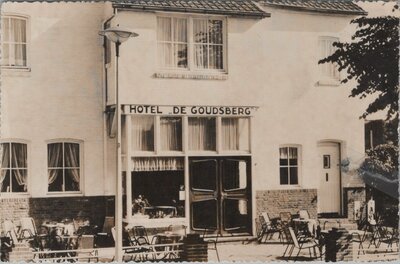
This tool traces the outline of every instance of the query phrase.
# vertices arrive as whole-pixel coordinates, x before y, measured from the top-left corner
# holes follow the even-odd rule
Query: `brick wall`
[[[278,217],[280,212],[289,212],[295,215],[298,211],[303,209],[308,210],[311,218],[316,218],[317,214],[317,189],[297,189],[293,190],[274,190],[256,191],[256,211],[258,216],[263,212],[268,212],[270,217]]]
[[[18,222],[19,218],[29,216],[34,218],[37,226],[39,226],[45,221],[59,221],[65,218],[75,218],[79,216],[84,217],[89,217],[92,223],[102,227],[105,215],[114,215],[114,197],[96,196],[92,196],[90,197],[59,197],[37,198],[0,198],[0,220],[9,219]]]
[[[356,187],[352,188],[343,188],[344,202],[344,212],[346,217],[351,220],[354,220],[354,202],[356,201],[360,201],[360,203],[361,207],[365,205],[366,201],[366,189],[363,187]]]

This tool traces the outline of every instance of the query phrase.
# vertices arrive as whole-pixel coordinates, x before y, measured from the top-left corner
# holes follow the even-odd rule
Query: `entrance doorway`
[[[210,229],[222,235],[230,234],[245,235],[251,234],[251,162],[250,157],[194,157],[189,159],[190,194],[191,230],[202,232],[205,228]]]
[[[319,178],[318,201],[318,213],[323,214],[340,215],[341,209],[341,183],[340,176],[341,178],[340,165],[340,144],[335,142],[322,142],[318,144],[319,154]]]

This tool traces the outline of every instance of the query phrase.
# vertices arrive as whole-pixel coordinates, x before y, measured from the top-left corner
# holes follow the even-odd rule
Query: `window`
[[[80,144],[72,142],[59,142],[48,144],[48,192],[76,192],[80,191],[81,174],[80,161]]]
[[[299,147],[285,146],[279,148],[280,156],[279,160],[280,168],[280,184],[283,185],[297,185],[298,183],[299,169]]]
[[[27,67],[27,19],[22,17],[5,16],[1,18],[2,27],[1,25],[2,41],[2,59],[1,66],[20,67]]]
[[[216,118],[196,117],[188,117],[189,125],[189,150],[200,151],[216,151]]]
[[[249,151],[249,118],[222,118],[222,149],[225,150],[235,151],[236,150]]]
[[[27,163],[27,145],[22,143],[9,142],[7,143],[0,143],[0,192],[5,193],[14,193],[27,192],[27,178],[28,174]]]
[[[132,138],[133,150],[136,151],[154,151],[154,126],[155,124],[153,116],[134,116],[132,120],[133,132]]]
[[[164,151],[182,151],[182,118],[178,117],[161,117],[160,120],[160,126],[161,146],[161,150]]]
[[[196,69],[209,70],[224,70],[224,58],[225,54],[223,28],[224,24],[222,19],[198,18],[186,18],[164,17],[157,17],[157,42],[159,61],[159,67],[166,69],[181,69],[192,70]]]
[[[335,48],[333,45],[334,42],[338,42],[339,40],[338,38],[332,37],[320,37],[319,40],[320,59],[321,59],[325,58],[331,55],[335,52]],[[322,79],[327,80],[334,80],[338,81],[340,77],[339,76],[339,72],[336,64],[329,63],[319,64],[320,70],[320,75]]]
[[[184,175],[184,158],[166,157],[133,158],[132,187],[132,215],[146,215],[150,218],[160,218],[183,217],[185,216],[184,202],[185,198],[181,193],[185,190]],[[155,183],[159,186],[163,188],[156,188]]]
[[[193,22],[194,56],[194,67],[202,69],[223,69],[223,36],[222,32],[223,28],[222,20],[200,19],[194,19]]]

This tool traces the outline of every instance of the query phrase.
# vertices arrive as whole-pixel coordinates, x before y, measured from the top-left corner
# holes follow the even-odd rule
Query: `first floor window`
[[[9,142],[7,143],[0,143],[0,192],[14,193],[21,192],[27,192],[27,177],[28,173],[27,164],[27,145],[22,143]]]
[[[1,43],[2,47],[2,66],[18,66],[22,67],[27,66],[27,19],[22,17],[4,16],[1,20],[1,27],[2,39]]]
[[[284,147],[280,147],[279,151],[280,155],[279,159],[280,169],[280,184],[283,185],[297,185],[298,183],[298,177],[299,171],[298,173],[299,165],[299,149],[298,147],[286,146]]]
[[[189,150],[200,151],[216,151],[216,118],[198,117],[189,117],[188,122],[189,120]]]
[[[59,142],[48,144],[48,192],[73,192],[80,191],[81,174],[80,159],[80,144],[71,142]]]
[[[202,70],[215,70],[220,71],[224,69],[225,44],[223,27],[225,23],[223,19],[204,17],[157,17],[157,44],[159,67],[167,69],[184,69],[191,70],[195,69]]]
[[[320,37],[319,40],[320,59],[321,59],[325,58],[331,55],[335,52],[335,48],[333,45],[334,42],[338,42],[339,40],[338,38],[332,37]],[[320,74],[322,79],[339,80],[339,73],[337,65],[332,63],[325,63],[319,65],[320,70]]]

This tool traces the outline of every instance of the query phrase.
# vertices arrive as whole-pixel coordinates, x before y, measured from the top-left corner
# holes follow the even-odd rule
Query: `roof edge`
[[[338,9],[334,10],[333,9],[313,8],[309,7],[293,6],[289,6],[280,4],[268,3],[261,3],[261,5],[268,6],[270,6],[285,9],[296,10],[303,11],[307,11],[319,13],[326,13],[324,14],[330,13],[334,14],[351,15],[366,15],[369,13],[365,11],[347,10],[342,10]]]
[[[155,11],[178,12],[188,13],[203,14],[207,14],[226,15],[243,17],[264,19],[263,18],[269,17],[272,15],[269,13],[264,11],[256,12],[250,12],[232,11],[224,10],[226,11],[210,10],[190,8],[170,7],[164,7],[146,6],[122,3],[113,3],[113,7],[116,8],[128,9],[140,11]]]

